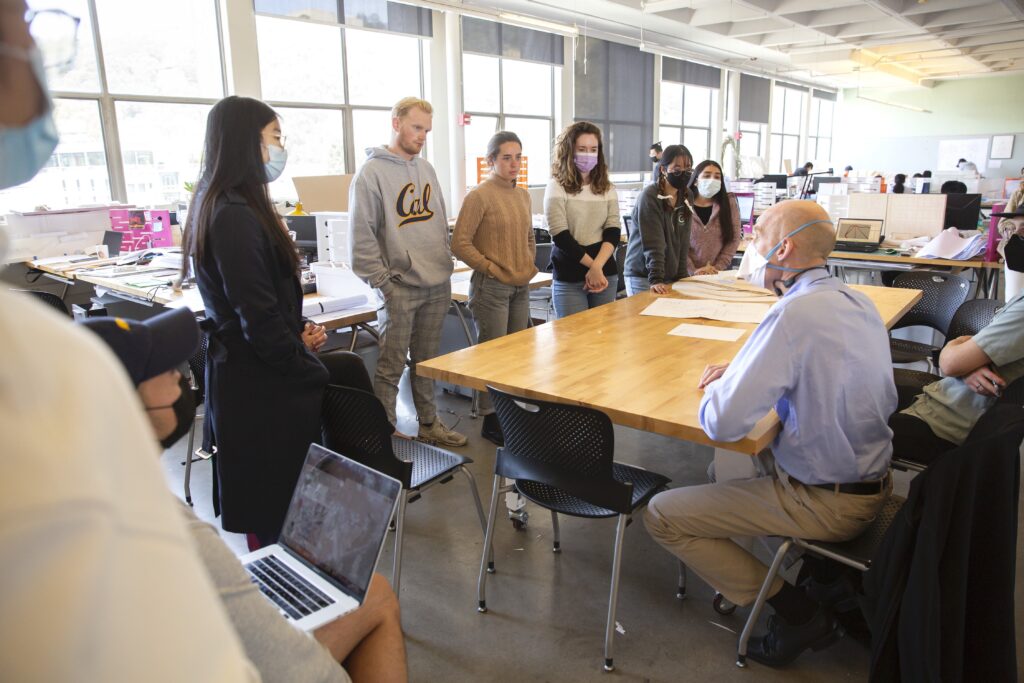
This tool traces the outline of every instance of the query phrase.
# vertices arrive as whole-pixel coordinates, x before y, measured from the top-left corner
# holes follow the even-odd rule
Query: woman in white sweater
[[[618,273],[613,255],[620,239],[620,222],[617,194],[610,181],[599,128],[590,122],[576,122],[565,129],[556,141],[552,177],[545,191],[544,204],[546,222],[554,244],[551,259],[553,279],[552,296],[556,317],[561,318],[613,301],[616,294]]]

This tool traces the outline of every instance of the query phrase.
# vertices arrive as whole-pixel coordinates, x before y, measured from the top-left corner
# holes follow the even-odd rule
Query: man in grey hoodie
[[[399,382],[406,363],[410,368],[414,402],[419,423],[418,439],[448,447],[465,445],[468,438],[446,427],[436,416],[433,380],[416,375],[416,363],[438,355],[442,325],[450,302],[453,265],[445,205],[433,167],[418,155],[432,126],[432,107],[428,102],[410,96],[399,101],[392,109],[392,144],[367,150],[368,158],[356,176],[350,190],[350,256],[354,272],[376,290],[382,303],[378,311],[380,350],[374,381],[374,391],[384,405],[391,423],[397,425],[396,406]]]

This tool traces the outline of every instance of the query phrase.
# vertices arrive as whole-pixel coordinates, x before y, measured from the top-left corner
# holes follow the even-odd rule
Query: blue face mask
[[[283,172],[287,161],[287,150],[281,147],[274,145],[267,145],[269,157],[269,161],[265,163],[265,170],[267,178],[267,182],[272,182],[278,179]]]
[[[775,269],[794,274],[782,283],[785,288],[791,287],[797,275],[813,268],[793,268],[777,264],[768,264],[773,255],[782,245],[783,240],[790,238],[810,226],[820,223],[827,223],[831,225],[833,221],[821,219],[808,222],[789,232],[764,256],[760,255],[751,244],[751,248],[755,253],[752,257],[753,264],[749,268],[749,275],[746,279],[752,284],[766,289],[766,269],[770,266]],[[741,265],[741,272],[744,270]]]
[[[30,63],[36,79],[46,98],[46,107],[44,112],[24,126],[13,128],[0,128],[0,190],[27,182],[44,166],[58,144],[58,134],[53,117],[53,106],[47,90],[44,67],[41,54],[38,49],[25,51],[25,57]]]

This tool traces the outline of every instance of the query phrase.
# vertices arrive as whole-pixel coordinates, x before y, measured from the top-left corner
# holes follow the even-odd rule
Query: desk
[[[774,412],[764,417],[744,440],[726,444],[711,441],[699,425],[697,415],[702,392],[695,387],[706,364],[731,360],[745,342],[748,334],[736,342],[719,342],[667,335],[682,320],[639,315],[656,297],[648,292],[417,364],[417,372],[424,376],[484,391],[487,383],[524,396],[590,406],[606,413],[617,424],[754,455],[772,442],[780,426]],[[921,291],[867,286],[853,286],[873,300],[888,328],[900,319],[922,296]],[[754,325],[697,320],[689,322],[753,329]]]

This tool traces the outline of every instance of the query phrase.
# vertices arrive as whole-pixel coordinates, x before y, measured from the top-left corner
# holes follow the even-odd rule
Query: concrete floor
[[[821,681],[865,679],[870,653],[849,637],[820,652],[807,652],[791,667],[776,671],[751,662],[745,671],[734,666],[736,635],[747,617],[744,608],[729,616],[719,616],[711,607],[713,591],[691,573],[687,600],[675,599],[676,561],[649,538],[639,518],[627,529],[617,621],[624,629],[615,639],[615,674],[602,673],[602,653],[615,520],[583,520],[561,516],[562,553],[552,554],[550,514],[531,505],[528,529],[515,532],[500,505],[495,541],[497,571],[487,581],[488,614],[477,613],[476,581],[483,538],[464,477],[458,477],[448,484],[430,490],[408,508],[401,599],[412,681],[649,681],[706,680]],[[670,475],[675,486],[705,482],[712,449],[631,429],[616,427],[616,459]],[[493,475],[494,446],[479,436],[480,421],[469,418],[469,400],[439,391],[439,408],[446,423],[469,435],[469,445],[458,451],[475,459],[471,467],[486,509]],[[198,515],[212,521],[209,463],[193,466],[192,491]],[[171,490],[182,496],[184,439],[162,457]],[[403,381],[399,428],[411,433],[415,423],[407,381]],[[394,545],[388,541],[378,570],[389,578]],[[235,552],[246,551],[242,536],[224,533]],[[1022,592],[1021,564],[1018,560],[1018,595]],[[1018,597],[1018,620],[1024,612]],[[1017,633],[1018,653],[1024,639]]]

